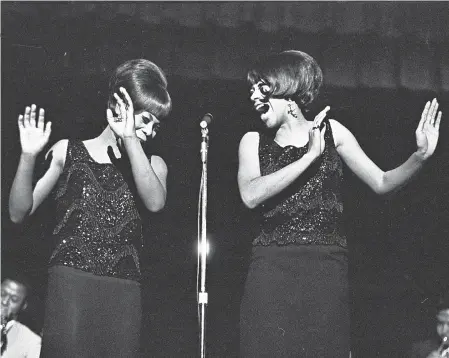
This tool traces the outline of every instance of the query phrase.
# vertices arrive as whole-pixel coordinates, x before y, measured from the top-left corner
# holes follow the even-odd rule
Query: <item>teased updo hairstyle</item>
[[[260,81],[267,83],[271,90],[264,95],[269,97],[290,99],[296,102],[300,108],[304,108],[316,98],[323,81],[323,77],[321,69],[313,57],[303,52],[294,50],[288,50],[268,57],[264,60],[260,62],[252,69],[248,72],[247,79],[252,86]]]
[[[119,88],[124,86],[133,101],[134,110],[137,114],[143,111],[148,111],[159,119],[166,117],[170,113],[172,105],[171,98],[167,90],[167,81],[164,73],[157,65],[150,61],[145,59],[134,59],[121,64],[114,72],[111,77],[109,83],[109,94],[108,107],[115,113],[116,100],[114,97],[114,92],[122,97]]]

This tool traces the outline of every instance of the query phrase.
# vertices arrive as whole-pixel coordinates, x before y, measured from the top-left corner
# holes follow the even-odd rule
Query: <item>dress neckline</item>
[[[112,162],[108,162],[102,163],[95,160],[90,153],[85,144],[83,141],[79,140],[79,142],[81,145],[87,156],[90,161],[96,164],[101,165],[113,165],[113,163]]]
[[[302,149],[308,146],[309,142],[308,140],[303,146],[297,146],[289,144],[284,146],[281,146],[274,138],[273,141],[279,148],[284,149],[293,148],[298,149]]]

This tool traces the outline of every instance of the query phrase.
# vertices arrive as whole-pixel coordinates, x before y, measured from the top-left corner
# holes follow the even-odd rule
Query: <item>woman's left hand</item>
[[[119,113],[118,117],[114,117],[111,109],[107,108],[107,119],[109,124],[111,128],[118,137],[122,139],[133,138],[137,138],[135,126],[134,110],[132,101],[130,97],[125,88],[120,87],[120,91],[122,95],[125,99],[125,101],[116,93],[113,94],[119,106]]]
[[[436,148],[439,136],[439,130],[442,113],[441,111],[437,112],[439,105],[435,97],[431,102],[427,102],[421,116],[421,119],[415,133],[416,133],[417,153],[421,155],[423,159],[429,158],[434,152]]]

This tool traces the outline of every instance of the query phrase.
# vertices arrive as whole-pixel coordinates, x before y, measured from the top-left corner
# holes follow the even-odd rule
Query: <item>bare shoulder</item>
[[[254,131],[250,131],[250,132],[245,133],[242,138],[241,141],[248,141],[259,140],[259,133]]]
[[[352,136],[352,133],[342,124],[338,121],[334,119],[330,119],[329,122],[331,126],[335,144],[338,146],[342,144],[349,136]]]
[[[150,161],[153,168],[159,172],[162,172],[167,173],[168,169],[166,164],[162,157],[156,155],[152,155],[151,157],[151,161]]]
[[[57,161],[55,162],[63,167],[65,162],[68,144],[68,139],[62,139],[64,140],[60,140],[53,145],[48,151],[46,155],[46,157],[48,156],[51,151],[53,156],[53,160]]]
[[[338,130],[336,131],[341,131],[342,129],[346,129],[346,127],[338,121],[334,119],[329,119],[329,122],[331,126],[333,131]]]
[[[257,132],[248,132],[244,134],[240,142],[240,148],[245,147],[256,145],[258,145],[259,141],[259,133]]]

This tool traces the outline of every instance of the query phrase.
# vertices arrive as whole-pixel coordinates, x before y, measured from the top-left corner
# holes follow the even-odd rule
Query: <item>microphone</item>
[[[207,159],[208,145],[208,126],[211,122],[213,118],[212,114],[208,113],[203,116],[203,117],[200,123],[202,135],[201,150],[200,149],[202,164],[206,163]]]
[[[210,124],[213,119],[213,118],[212,114],[208,113],[204,115],[200,123],[201,128],[205,129]]]

